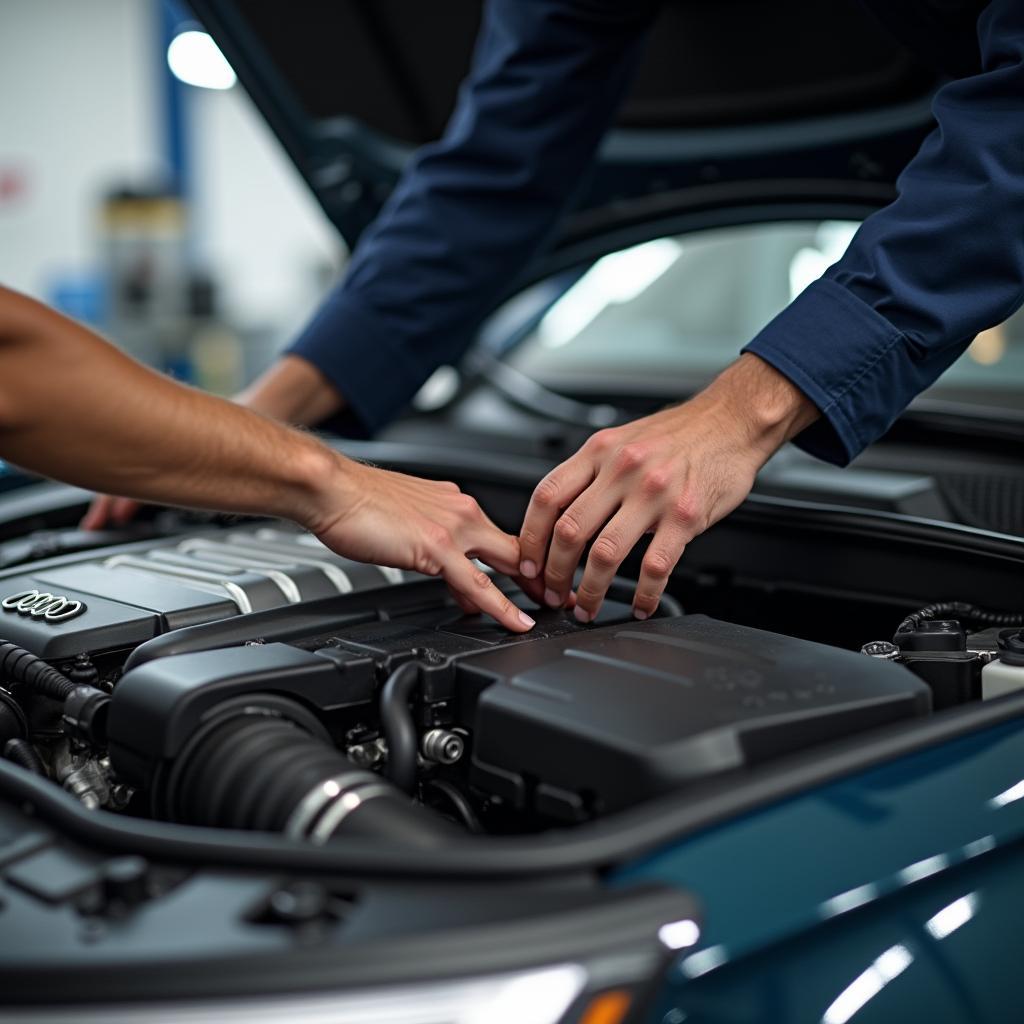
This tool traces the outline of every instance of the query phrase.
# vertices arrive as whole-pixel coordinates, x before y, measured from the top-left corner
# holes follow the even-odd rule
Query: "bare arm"
[[[237,403],[276,420],[300,426],[313,426],[341,411],[346,406],[343,398],[321,372],[301,356],[287,354],[279,359],[254,382],[234,399]],[[112,493],[100,493],[93,501],[81,524],[83,529],[101,529],[112,523],[119,524],[128,522],[136,515],[140,503],[135,499]]]
[[[261,512],[307,521],[317,497],[311,482],[327,471],[331,453],[311,438],[289,430],[251,412],[177,384],[135,362],[86,329],[22,295],[0,289],[0,448],[5,458],[40,473],[83,486],[112,490],[147,500],[242,512]]]
[[[88,330],[24,296],[0,288],[0,456],[31,470],[69,482],[149,501],[287,518],[311,530],[333,549],[350,557],[444,576],[465,609],[487,611],[510,629],[522,630],[532,625],[469,560],[477,556],[500,571],[516,571],[518,542],[495,528],[472,499],[450,484],[426,481],[368,467],[347,459],[315,439],[240,406],[175,383],[137,363]]]
[[[314,426],[341,411],[345,405],[343,398],[325,376],[311,363],[300,356],[285,354],[263,373],[259,378],[235,398],[237,402],[280,421],[303,426]]]

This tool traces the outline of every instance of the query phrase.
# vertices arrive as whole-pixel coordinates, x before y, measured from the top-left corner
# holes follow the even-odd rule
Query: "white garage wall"
[[[112,184],[144,185],[163,176],[163,102],[157,0],[0,0],[0,282],[46,299],[56,278],[94,271],[99,253],[96,232],[96,202]],[[284,343],[308,316],[322,289],[325,268],[339,268],[344,254],[340,241],[240,87],[223,93],[186,88],[193,189],[194,251],[202,268],[212,270],[221,284],[226,313],[240,328],[257,328],[274,346]],[[3,180],[12,172],[26,181],[24,194],[3,198]]]
[[[151,4],[138,0],[4,0],[0,5],[0,175],[14,173],[25,180],[24,193],[0,200],[0,281],[43,298],[54,275],[88,270],[95,258],[94,213],[97,199],[112,180],[145,179],[160,169],[155,117],[157,79],[147,44],[156,36]]]
[[[193,129],[192,176],[195,183],[193,211],[199,257],[218,271],[226,286],[224,297],[227,313],[238,324],[275,323],[279,331],[297,330],[321,294],[324,270],[340,268],[344,251],[339,237],[311,196],[303,181],[240,87],[224,92],[188,88],[187,92]]]

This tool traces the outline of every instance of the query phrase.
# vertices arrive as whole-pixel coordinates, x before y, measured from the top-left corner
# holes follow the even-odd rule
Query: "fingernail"
[[[548,587],[544,592],[544,601],[549,607],[556,608],[560,607],[563,603],[560,595]]]
[[[533,579],[537,576],[538,570],[537,565],[531,560],[523,560],[520,565],[520,572],[522,576],[528,579]]]
[[[643,621],[649,618],[649,612],[639,609],[634,609],[633,614],[636,619]]]
[[[535,620],[523,611],[519,610],[519,619],[522,625],[528,629],[532,629],[536,625]]]
[[[581,606],[577,605],[574,609],[574,617],[581,623],[585,624],[590,622],[592,617],[590,613],[582,608]]]

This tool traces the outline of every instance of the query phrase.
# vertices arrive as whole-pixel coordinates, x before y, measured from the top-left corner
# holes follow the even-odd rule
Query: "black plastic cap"
[[[893,639],[903,652],[929,651],[934,652],[953,652],[966,650],[967,635],[966,631],[959,621],[949,619],[923,620],[913,629],[897,632]]]
[[[1001,631],[998,638],[998,645],[1000,652],[1000,660],[1010,665],[1024,665],[1024,631],[1015,628]]]

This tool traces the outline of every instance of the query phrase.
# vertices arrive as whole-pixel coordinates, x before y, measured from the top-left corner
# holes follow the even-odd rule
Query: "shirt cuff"
[[[807,288],[742,350],[759,356],[784,375],[818,407],[823,417],[793,440],[796,445],[816,457],[843,466],[886,431],[916,392],[912,347],[903,334],[875,310],[836,282],[820,278]]]
[[[393,342],[372,316],[351,298],[343,289],[326,302],[305,330],[287,351],[312,363],[332,384],[345,400],[346,408],[343,413],[319,426],[348,435],[370,436],[397,416],[411,400],[425,379],[409,353]]]

